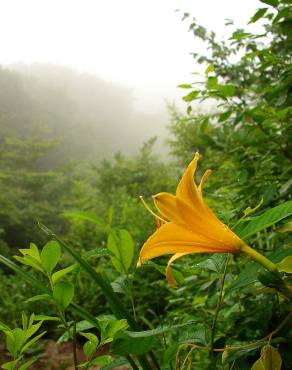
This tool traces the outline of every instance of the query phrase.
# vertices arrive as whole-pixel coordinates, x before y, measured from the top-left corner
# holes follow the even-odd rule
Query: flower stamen
[[[143,197],[144,196],[139,196],[140,199],[142,203],[148,212],[155,218],[157,226],[158,224],[157,220],[158,221],[162,221],[160,222],[164,223],[168,222],[159,216],[153,211],[152,210],[149,206],[145,201]]]

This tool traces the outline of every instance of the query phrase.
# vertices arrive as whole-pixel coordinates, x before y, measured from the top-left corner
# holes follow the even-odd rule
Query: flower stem
[[[263,266],[269,271],[271,272],[271,276],[273,276],[272,280],[267,284],[263,282],[263,284],[274,288],[280,292],[287,298],[292,301],[292,291],[283,279],[277,268],[277,265],[258,252],[254,249],[245,244],[243,244],[241,248],[242,252],[248,255],[254,260],[259,263]]]
[[[257,262],[259,263],[271,272],[277,272],[277,266],[272,262],[264,256],[258,252],[254,249],[245,244],[243,244],[241,248],[241,251],[248,255]]]
[[[211,329],[210,351],[212,366],[213,370],[217,370],[216,364],[216,360],[214,352],[214,344],[216,325],[218,316],[221,306],[223,296],[223,292],[224,286],[227,270],[229,259],[229,254],[227,254],[225,262],[224,267],[223,273],[221,279],[221,285],[216,307],[213,321]]]

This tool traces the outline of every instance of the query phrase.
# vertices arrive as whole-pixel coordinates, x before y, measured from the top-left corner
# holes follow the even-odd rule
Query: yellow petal
[[[171,265],[174,261],[184,256],[190,254],[188,253],[175,253],[169,260],[166,269],[166,278],[170,286],[174,288],[177,286],[177,283],[174,277],[172,272]]]
[[[177,198],[173,195],[169,193],[163,192],[154,195],[153,197],[154,203],[159,212],[162,216],[162,217],[174,222],[178,224],[184,224],[184,222],[179,212],[178,211],[176,201]]]
[[[188,204],[177,198],[176,201],[178,211],[181,217],[183,218],[185,227],[189,228],[192,232],[201,234],[208,237],[208,238],[216,243],[220,243],[227,246],[231,247],[231,249],[238,249],[242,245],[242,241],[224,224],[215,216],[211,210],[210,211],[214,217],[210,217],[208,214],[199,212],[199,211]]]
[[[187,203],[192,204],[196,208],[204,212],[203,200],[200,192],[195,184],[194,179],[195,172],[197,167],[197,163],[200,158],[198,151],[194,158],[190,163],[184,173],[178,185],[176,192],[176,196],[178,197]]]
[[[208,213],[203,213],[182,200],[168,193],[159,193],[154,197],[154,201],[157,208],[162,215],[164,217],[192,232],[203,236],[207,236],[209,240],[213,240],[215,244],[219,242],[221,245],[230,246],[236,248],[242,244],[241,240],[225,225],[216,217],[210,209],[208,209]],[[212,217],[208,214],[211,213]]]
[[[198,187],[198,189],[201,195],[202,195],[202,189],[206,181],[212,172],[212,170],[208,169],[208,171],[207,169],[201,178],[200,183]]]
[[[184,253],[217,253],[234,252],[234,249],[217,241],[212,240],[207,237],[200,234],[197,234],[171,222],[162,225],[144,244],[140,252],[140,262],[167,254]]]

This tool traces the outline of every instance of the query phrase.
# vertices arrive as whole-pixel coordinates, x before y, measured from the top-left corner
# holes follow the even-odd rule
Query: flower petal
[[[201,178],[200,183],[198,187],[198,189],[202,197],[202,189],[206,181],[211,174],[212,172],[213,171],[209,169],[207,170],[206,170]]]
[[[189,253],[175,253],[169,260],[166,269],[166,278],[169,284],[172,288],[175,288],[177,285],[177,283],[174,277],[172,272],[171,265],[174,261],[186,255],[191,254]]]
[[[199,210],[204,211],[204,207],[203,203],[204,203],[200,192],[197,187],[194,181],[194,177],[197,166],[197,163],[200,158],[199,152],[196,152],[194,159],[190,163],[184,173],[180,181],[176,190],[176,196],[188,203],[192,205]]]
[[[206,236],[215,243],[219,243],[234,250],[239,248],[242,243],[241,239],[236,236],[230,229],[217,218],[209,208],[210,213],[212,213],[213,217],[200,212],[177,197],[176,201],[178,212],[183,220],[183,225],[194,233],[199,234]]]
[[[181,216],[178,211],[176,201],[177,198],[173,195],[169,193],[163,192],[156,194],[153,198],[155,205],[162,217],[174,222],[178,224],[184,224],[183,218]]]
[[[215,245],[219,243],[222,246],[230,246],[236,248],[242,244],[241,240],[225,225],[220,221],[210,209],[206,205],[207,211],[207,215],[193,207],[179,198],[167,193],[158,193],[154,198],[155,205],[164,218],[166,218],[171,221],[198,235],[207,236],[210,242],[211,239]]]
[[[234,252],[234,248],[225,245],[217,241],[212,240],[205,236],[193,232],[171,222],[163,225],[145,242],[140,252],[140,263],[147,260],[167,254],[184,253],[217,253]]]

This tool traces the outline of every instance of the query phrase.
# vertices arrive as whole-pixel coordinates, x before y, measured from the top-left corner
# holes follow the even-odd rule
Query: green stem
[[[77,352],[76,333],[76,323],[74,320],[73,328],[73,332],[71,336],[70,328],[67,323],[65,312],[59,308],[57,302],[55,302],[57,307],[57,311],[58,311],[62,322],[68,334],[69,338],[73,337],[72,338],[72,346],[73,362],[74,370],[78,370]],[[52,292],[52,296],[54,293],[54,285],[50,274],[48,274],[48,277],[50,285]]]
[[[264,256],[258,252],[254,249],[245,244],[243,244],[241,248],[241,251],[246,254],[248,255],[257,262],[259,263],[272,273],[277,272],[277,266],[272,262]]]
[[[282,278],[281,275],[278,270],[276,264],[275,264],[264,256],[258,252],[254,249],[245,244],[243,244],[241,248],[241,251],[263,266],[269,271],[273,274],[274,280],[274,284],[270,286],[276,289],[284,295],[287,299],[292,300],[292,291]]]
[[[221,305],[222,301],[224,284],[229,260],[229,255],[227,255],[221,280],[221,283],[219,295],[217,302],[216,308],[212,325],[211,332],[210,351],[211,358],[212,364],[213,369],[216,370],[216,360],[214,352],[214,343],[216,326],[217,320]]]
[[[130,357],[128,354],[127,359],[133,370],[139,370],[138,366],[136,364],[132,358],[131,359],[131,355]]]
[[[74,369],[77,370],[78,368],[77,352],[77,348],[76,333],[76,321],[74,321],[73,326],[73,331],[72,342],[73,358]]]

